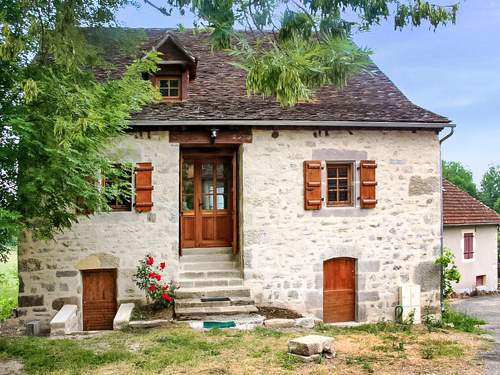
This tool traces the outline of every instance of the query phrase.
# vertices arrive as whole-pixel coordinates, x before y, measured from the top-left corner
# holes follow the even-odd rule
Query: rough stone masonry
[[[241,265],[246,285],[250,286],[256,302],[284,306],[322,318],[323,262],[334,257],[356,257],[357,321],[374,321],[384,318],[392,319],[397,302],[399,284],[408,282],[421,284],[423,305],[437,309],[439,302],[439,271],[433,263],[440,249],[439,141],[434,131],[362,130],[330,130],[328,136],[315,137],[313,130],[280,130],[278,138],[272,138],[272,130],[253,130],[253,142],[242,146],[239,152],[240,183],[239,224]],[[133,162],[151,162],[153,166],[153,209],[151,213],[115,212],[84,217],[68,231],[47,242],[33,240],[28,232],[21,238],[19,249],[20,292],[19,311],[27,319],[39,319],[46,324],[64,304],[82,305],[81,269],[117,268],[118,302],[140,301],[144,298],[131,279],[138,260],[148,253],[167,261],[169,276],[177,279],[179,258],[179,144],[169,143],[168,130],[128,134],[115,148],[116,157]],[[323,208],[319,211],[305,211],[303,205],[303,160],[344,161],[358,163],[365,158],[377,161],[377,208],[363,211],[356,200],[354,208]]]

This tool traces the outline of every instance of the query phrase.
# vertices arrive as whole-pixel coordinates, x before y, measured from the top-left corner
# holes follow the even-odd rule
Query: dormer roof
[[[189,69],[190,75],[190,79],[194,79],[196,75],[197,59],[191,52],[187,50],[178,38],[170,32],[166,32],[161,40],[153,46],[152,50],[158,51],[162,53],[162,60],[159,64],[164,66],[171,65],[180,65],[185,66]]]

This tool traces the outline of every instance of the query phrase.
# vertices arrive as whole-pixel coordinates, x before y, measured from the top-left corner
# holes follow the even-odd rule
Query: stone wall
[[[253,131],[253,143],[244,145],[241,162],[243,187],[242,243],[245,283],[251,287],[257,302],[283,305],[322,317],[323,261],[336,257],[352,257],[357,259],[357,320],[362,321],[375,321],[383,318],[394,319],[394,306],[398,303],[398,286],[407,282],[420,284],[422,289],[422,306],[439,307],[439,269],[433,264],[440,251],[440,212],[439,145],[437,134],[430,131],[369,131],[353,130],[352,135],[345,131],[330,131],[328,136],[315,137],[312,131],[280,130],[278,138],[271,138],[271,131]],[[324,208],[319,211],[305,211],[303,198],[303,160],[356,161],[373,158],[377,163],[377,208],[363,210],[358,207],[342,208]]]
[[[132,280],[132,275],[139,260],[149,253],[156,257],[166,259],[169,264],[169,276],[176,278],[178,259],[178,197],[179,175],[179,146],[168,142],[168,132],[145,132],[125,136],[114,150],[119,159],[134,162],[152,162],[154,168],[153,175],[153,208],[150,213],[122,212],[114,212],[94,215],[89,218],[82,216],[79,222],[70,231],[56,236],[55,240],[46,242],[32,240],[28,232],[21,240],[19,247],[20,306],[19,311],[28,319],[36,318],[42,320],[46,328],[48,322],[64,304],[75,304],[81,307],[82,289],[80,270],[98,268],[117,268],[117,290],[119,302],[142,299],[143,295],[135,286]]]
[[[422,305],[439,306],[439,273],[433,262],[440,250],[439,142],[435,132],[383,131],[330,131],[328,136],[314,137],[312,130],[280,130],[278,138],[271,138],[271,131],[253,130],[253,143],[243,145],[240,151],[240,247],[245,280],[258,302],[282,305],[322,316],[322,262],[333,257],[347,256],[357,258],[357,318],[361,321],[374,321],[384,318],[392,318],[400,283],[419,283],[422,287]],[[118,268],[118,302],[143,299],[142,293],[135,288],[132,277],[137,261],[148,253],[167,260],[171,277],[177,280],[179,227],[179,146],[168,142],[168,131],[139,133],[126,136],[114,150],[121,159],[136,162],[153,162],[153,209],[151,213],[117,212],[84,217],[69,231],[48,242],[33,241],[28,234],[21,240],[19,248],[20,292],[20,312],[28,319],[37,318],[47,323],[65,303],[81,305],[82,290],[80,270],[95,268]],[[364,210],[357,208],[324,208],[319,211],[305,211],[303,207],[303,161],[311,159],[353,161],[372,159],[377,160],[378,202],[376,209]]]

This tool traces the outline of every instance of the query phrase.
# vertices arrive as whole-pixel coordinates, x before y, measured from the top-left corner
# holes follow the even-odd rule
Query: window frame
[[[356,188],[356,183],[355,176],[356,166],[354,161],[333,161],[325,161],[325,171],[324,176],[325,182],[325,191],[324,189],[325,198],[324,200],[326,208],[337,208],[341,207],[346,208],[351,207],[355,207],[356,198],[355,186]],[[329,201],[329,187],[328,182],[332,179],[337,180],[337,194],[339,193],[338,186],[339,177],[334,178],[330,178],[328,173],[330,166],[343,167],[348,167],[347,185],[348,201]]]
[[[461,245],[462,261],[465,263],[473,262],[475,260],[476,250],[476,233],[474,229],[468,229],[466,230],[462,230],[461,235]],[[473,251],[466,253],[471,255],[471,257],[466,257],[465,246],[466,235],[470,235],[468,234],[472,235],[472,250]]]
[[[476,275],[476,285],[475,283],[476,288],[481,287],[487,286],[486,285],[486,275]],[[481,280],[481,284],[478,284],[478,281]]]
[[[177,89],[178,91],[178,95],[176,96],[162,96],[160,91],[161,99],[164,100],[181,100],[182,96],[182,76],[172,75],[161,75],[155,77],[155,85],[158,89],[159,90],[161,89],[160,85],[161,81],[169,81],[176,80],[178,81],[178,85]],[[171,89],[170,87],[170,82],[167,90],[168,90],[169,94]]]

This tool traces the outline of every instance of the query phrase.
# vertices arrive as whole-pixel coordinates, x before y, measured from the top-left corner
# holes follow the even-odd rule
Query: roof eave
[[[457,125],[449,122],[388,122],[366,121],[320,121],[298,120],[131,120],[130,125],[133,127],[164,127],[187,126],[241,126],[264,127],[306,127],[337,128],[374,128],[378,129],[382,128],[393,129],[426,129],[441,130],[445,128],[453,128]]]

